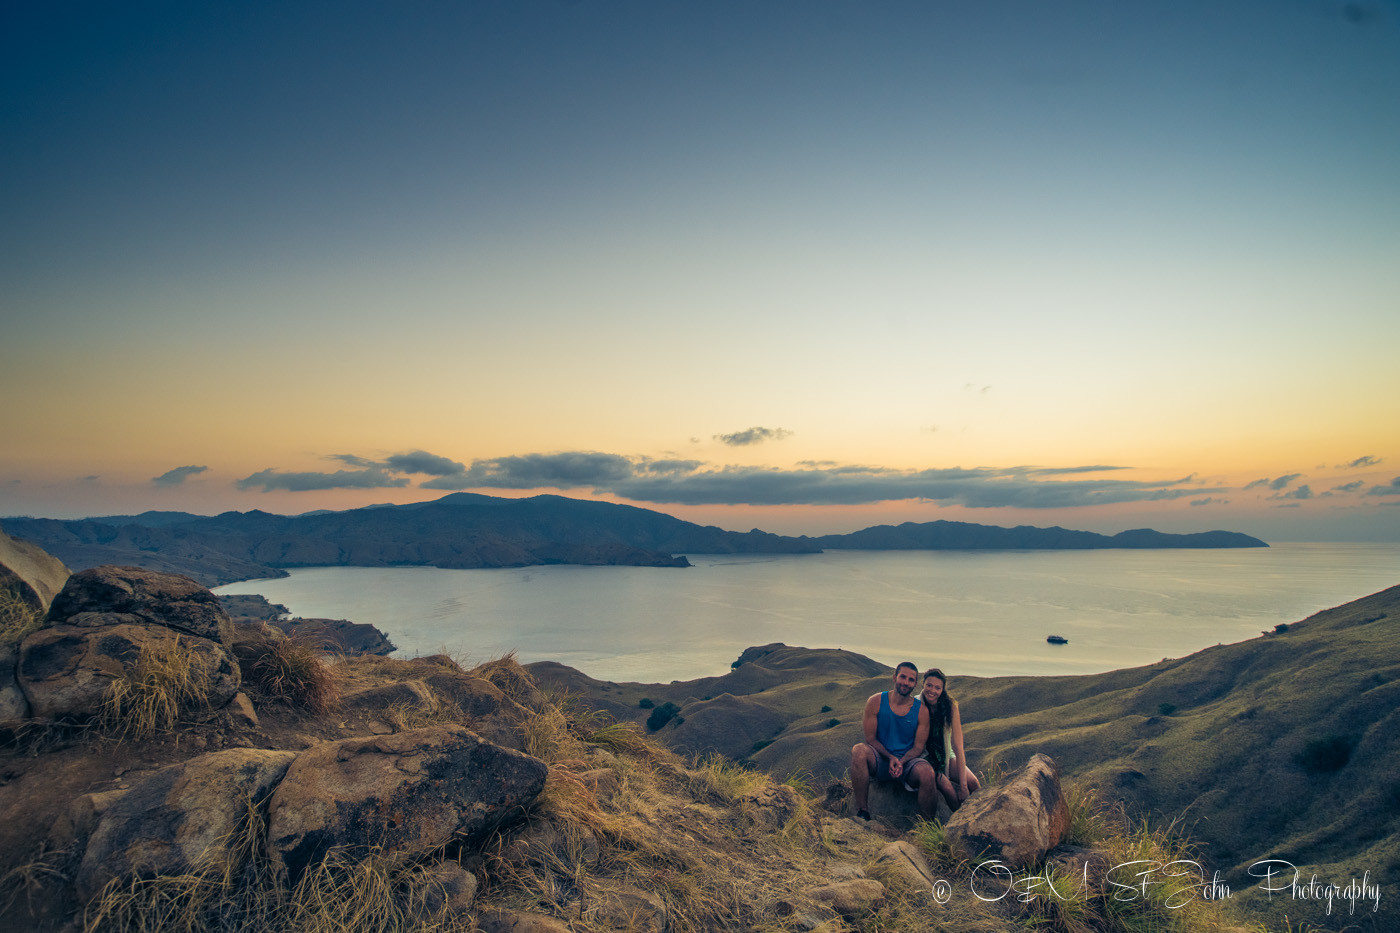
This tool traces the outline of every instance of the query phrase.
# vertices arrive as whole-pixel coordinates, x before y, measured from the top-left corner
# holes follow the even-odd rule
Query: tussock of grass
[[[0,647],[16,645],[30,634],[39,629],[43,618],[43,611],[26,601],[13,584],[0,585]]]
[[[1079,846],[1093,846],[1108,835],[1111,830],[1108,819],[1098,799],[1096,787],[1072,783],[1064,787],[1069,816],[1069,822],[1063,844]]]
[[[183,638],[176,637],[172,642],[149,641],[143,645],[134,664],[108,686],[99,717],[102,727],[121,739],[138,741],[173,730],[182,708],[206,705],[211,689],[211,674],[208,666],[194,657],[194,652]]]
[[[742,767],[718,755],[712,755],[703,759],[692,772],[692,787],[697,793],[712,794],[727,804],[733,804],[771,783],[771,779],[765,774]]]
[[[340,701],[340,692],[334,670],[323,660],[320,652],[308,644],[291,637],[277,638],[260,635],[236,645],[235,653],[239,661],[245,686],[251,686],[266,698],[282,700],[317,714],[322,714],[336,708]]]

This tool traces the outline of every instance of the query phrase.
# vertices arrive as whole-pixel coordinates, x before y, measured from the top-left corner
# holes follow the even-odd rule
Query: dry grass
[[[40,627],[44,614],[42,610],[33,606],[21,596],[17,588],[12,584],[0,585],[0,647],[16,645]]]
[[[306,643],[293,638],[276,638],[260,635],[236,645],[235,653],[239,661],[245,686],[251,686],[264,697],[284,701],[316,714],[322,714],[339,707],[340,692],[335,671],[327,664],[318,650]]]
[[[102,728],[121,740],[139,741],[173,730],[182,709],[207,705],[212,681],[210,667],[197,657],[185,639],[178,636],[167,642],[149,641],[143,644],[135,662],[109,685],[98,717]]]

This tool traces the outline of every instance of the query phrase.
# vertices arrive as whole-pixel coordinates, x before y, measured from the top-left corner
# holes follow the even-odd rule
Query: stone
[[[799,810],[799,797],[793,788],[784,784],[770,784],[739,797],[738,803],[741,809],[752,821],[754,825],[770,831],[780,830]]]
[[[322,858],[334,846],[358,851],[378,846],[388,855],[408,859],[451,842],[477,846],[497,828],[519,820],[543,788],[548,770],[544,762],[523,753],[493,745],[461,726],[442,725],[387,735],[323,743],[299,753],[270,800],[267,848],[274,867],[295,880],[306,866]]]
[[[481,933],[570,933],[568,925],[561,921],[545,915],[527,912],[510,910],[492,910],[482,913],[477,919]]]
[[[18,645],[0,646],[0,727],[12,728],[25,720],[29,719],[31,714],[30,705],[17,679]]]
[[[664,933],[668,924],[667,913],[664,903],[659,897],[634,886],[622,884],[608,889],[602,893],[597,915],[607,929],[625,930],[631,933]]]
[[[237,692],[224,708],[223,713],[229,724],[232,728],[257,730],[260,726],[260,720],[250,699],[246,693]]]
[[[426,913],[430,918],[442,912],[455,919],[468,915],[474,902],[478,887],[478,878],[455,862],[443,862],[431,871],[431,883],[424,897]]]
[[[383,711],[395,706],[401,706],[430,711],[436,704],[432,693],[423,681],[413,679],[374,685],[342,696],[342,704],[345,708],[353,709]]]
[[[847,919],[852,919],[876,909],[883,904],[886,892],[884,885],[869,878],[835,882],[807,889],[806,896],[833,909]]]
[[[116,624],[141,623],[166,627],[208,639],[225,646],[233,644],[233,623],[216,596],[205,587],[187,577],[133,567],[101,566],[72,575],[50,605],[47,619],[50,624],[72,624],[82,627],[102,627],[114,624],[109,613],[131,618],[116,619]],[[68,622],[74,616],[82,616],[75,622]]]
[[[442,700],[454,704],[465,716],[469,728],[490,742],[522,752],[525,748],[523,725],[535,717],[535,713],[506,695],[499,687],[487,680],[461,671],[444,669],[427,677],[424,682]]]
[[[1078,879],[1090,889],[1098,889],[1109,872],[1111,865],[1109,856],[1100,850],[1078,846],[1060,845],[1046,853],[1045,860],[1046,868],[1052,868],[1066,876]]]
[[[212,752],[156,771],[111,801],[94,800],[93,807],[101,806],[75,878],[75,889],[83,899],[94,897],[109,880],[134,876],[178,875],[220,865],[231,853],[248,819],[250,805],[256,806],[284,775],[297,753],[255,749],[235,749]]]
[[[68,568],[59,560],[30,542],[13,538],[0,530],[0,589],[8,589],[30,608],[44,613],[60,591],[70,575]]]
[[[969,798],[945,824],[945,836],[956,858],[967,860],[998,860],[1013,870],[1024,869],[1040,861],[1045,854],[1059,844],[1068,826],[1068,809],[1054,761],[1046,755],[1036,754],[1017,772],[995,787],[986,788]]]
[[[32,717],[43,719],[85,719],[99,714],[112,682],[133,670],[144,648],[160,655],[181,650],[187,653],[189,664],[199,666],[208,675],[209,691],[204,702],[187,706],[187,710],[223,708],[238,691],[241,680],[238,664],[230,652],[219,643],[154,625],[120,625],[98,628],[80,628],[59,624],[43,628],[27,637],[21,644],[16,678],[30,705]]]
[[[874,873],[882,871],[902,879],[912,888],[929,892],[937,879],[920,849],[906,840],[897,840],[885,846],[872,862],[871,869]]]

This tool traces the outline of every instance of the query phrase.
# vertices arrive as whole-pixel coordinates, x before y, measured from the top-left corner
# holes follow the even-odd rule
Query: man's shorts
[[[905,788],[912,791],[917,789],[917,784],[912,786],[907,782],[912,775],[912,769],[915,763],[925,756],[919,756],[906,762],[899,778],[890,775],[890,763],[888,758],[877,753],[877,761],[874,780],[891,782],[896,781],[904,782]]]

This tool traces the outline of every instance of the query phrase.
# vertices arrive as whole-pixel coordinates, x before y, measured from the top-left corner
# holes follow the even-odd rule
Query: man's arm
[[[878,715],[880,707],[881,694],[877,694],[870,697],[867,701],[864,712],[863,720],[864,742],[880,755],[888,759],[893,763],[897,760],[877,738]]]

